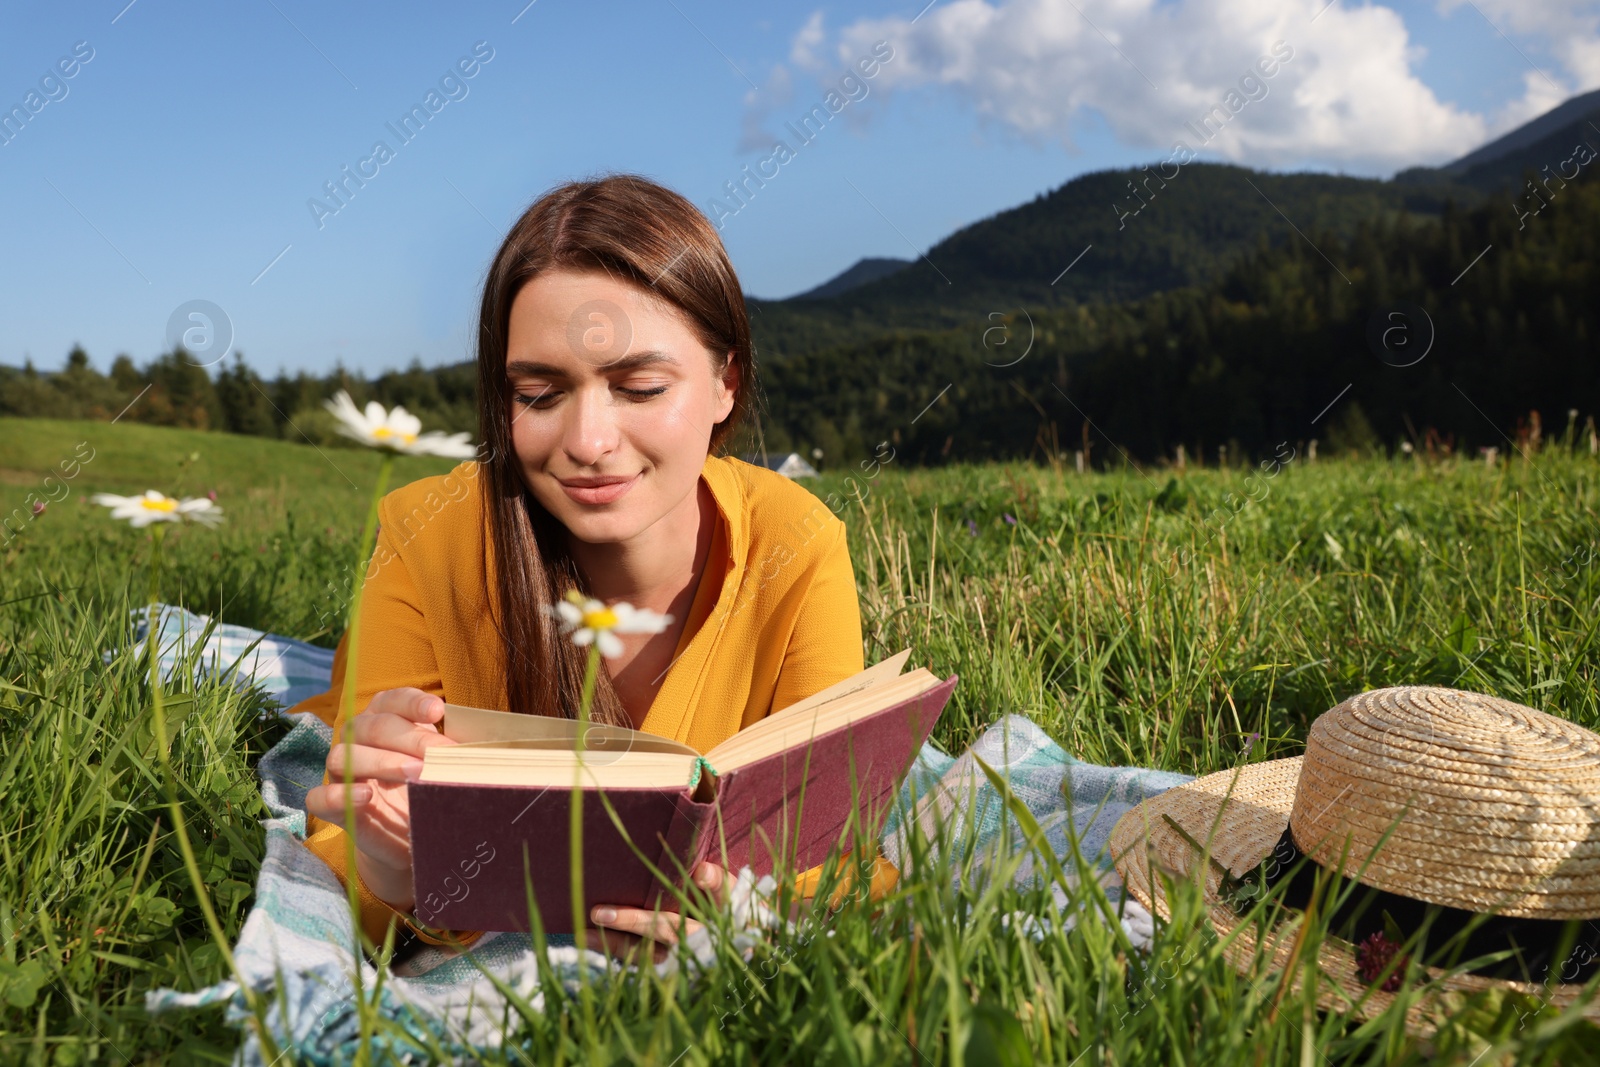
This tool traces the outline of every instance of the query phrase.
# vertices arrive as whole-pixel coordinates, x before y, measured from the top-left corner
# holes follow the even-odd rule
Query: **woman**
[[[448,702],[557,716],[576,713],[587,653],[562,636],[546,609],[572,590],[671,616],[666,632],[623,636],[624,655],[605,661],[593,703],[593,718],[669,736],[705,751],[753,721],[863,669],[860,615],[843,524],[809,493],[773,472],[712,454],[727,441],[757,396],[756,370],[741,287],[711,223],[683,197],[638,176],[615,176],[561,186],[538,200],[509,232],[489,271],[481,305],[478,341],[480,427],[486,459],[397,490],[383,499],[377,545],[365,582],[350,751],[357,883],[365,932],[378,944],[394,920],[429,940],[410,920],[413,896],[405,782],[419,772],[426,747],[449,742],[434,728]],[[299,706],[336,726],[325,782],[307,793],[308,845],[347,881],[345,746],[339,743],[338,701],[347,667],[341,642],[330,691]],[[673,939],[676,923],[633,908],[596,908],[587,943],[611,953]],[[694,872],[695,882],[714,893],[725,889],[726,872],[708,863]]]

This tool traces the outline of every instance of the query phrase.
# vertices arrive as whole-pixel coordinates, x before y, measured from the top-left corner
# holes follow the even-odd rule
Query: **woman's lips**
[[[587,505],[602,505],[614,502],[626,494],[637,481],[638,474],[628,477],[605,477],[557,479],[565,493],[576,502]]]

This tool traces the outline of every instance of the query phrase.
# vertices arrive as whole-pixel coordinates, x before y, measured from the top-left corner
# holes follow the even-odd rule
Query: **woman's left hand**
[[[584,931],[587,947],[618,959],[626,959],[647,944],[653,948],[653,962],[660,963],[667,958],[670,945],[700,929],[702,924],[665,909],[665,902],[662,910],[654,911],[629,907],[598,905],[591,910],[590,919],[598,929]],[[692,872],[693,883],[720,903],[727,903],[732,881],[723,867],[704,861]]]

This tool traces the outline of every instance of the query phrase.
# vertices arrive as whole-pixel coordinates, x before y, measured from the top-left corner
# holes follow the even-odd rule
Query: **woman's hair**
[[[683,196],[637,175],[613,175],[596,180],[566,183],[542,195],[512,227],[489,269],[481,305],[478,338],[480,438],[488,453],[483,472],[485,581],[497,579],[488,593],[492,620],[503,642],[508,710],[559,717],[577,716],[588,653],[563,636],[546,609],[583,583],[569,550],[565,527],[538,503],[525,484],[513,444],[508,411],[511,389],[506,369],[510,311],[516,294],[530,280],[549,270],[600,271],[630,282],[676,308],[701,343],[711,352],[714,372],[720,375],[731,360],[739,371],[735,405],[728,417],[711,428],[709,450],[724,447],[758,393],[748,318],[741,288],[718,234],[708,219]],[[599,672],[591,713],[593,721],[628,726],[632,724],[604,669]]]

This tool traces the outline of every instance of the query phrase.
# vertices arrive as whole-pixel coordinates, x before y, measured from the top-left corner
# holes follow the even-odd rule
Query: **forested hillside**
[[[1505,447],[1507,434],[1531,431],[1532,411],[1559,431],[1573,408],[1584,418],[1600,410],[1600,362],[1594,347],[1600,298],[1595,256],[1600,235],[1600,184],[1575,185],[1538,217],[1522,223],[1498,202],[1468,211],[1449,209],[1437,223],[1401,217],[1361,225],[1348,240],[1316,228],[1290,243],[1253,252],[1211,284],[1180,288],[1137,301],[1056,308],[1010,308],[1008,316],[942,331],[908,331],[768,362],[765,371],[771,411],[766,427],[769,447],[817,444],[830,455],[871,456],[873,443],[888,438],[909,462],[1069,453],[1088,445],[1092,462],[1172,457],[1179,445],[1213,463],[1220,444],[1235,456],[1267,454],[1282,440],[1359,445],[1413,438]],[[1367,335],[1375,319],[1379,332],[1398,324],[1407,332],[1376,348]]]
[[[115,358],[107,375],[96,371],[87,352],[76,347],[60,372],[43,373],[30,366],[20,370],[0,366],[0,413],[30,417],[112,419],[125,410],[129,421],[337,444],[341,442],[321,401],[344,387],[361,403],[375,398],[391,406],[398,403],[421,415],[431,428],[476,431],[475,367],[468,363],[427,370],[415,362],[404,371],[387,372],[371,380],[336,367],[325,377],[302,373],[265,380],[239,355],[212,375],[180,351],[166,354],[141,369],[126,355]]]
[[[788,357],[896,328],[941,328],[981,319],[993,311],[1137,299],[1160,291],[1211,282],[1252,249],[1293,240],[1295,227],[1352,236],[1362,223],[1391,219],[1403,212],[1419,217],[1437,217],[1448,200],[1476,203],[1482,195],[1475,189],[1450,185],[1448,179],[1404,184],[1321,174],[1270,174],[1227,165],[1167,163],[1138,170],[1099,172],[1081,176],[1030,202],[968,226],[937,243],[910,267],[825,300],[750,301],[753,328],[762,355]]]

